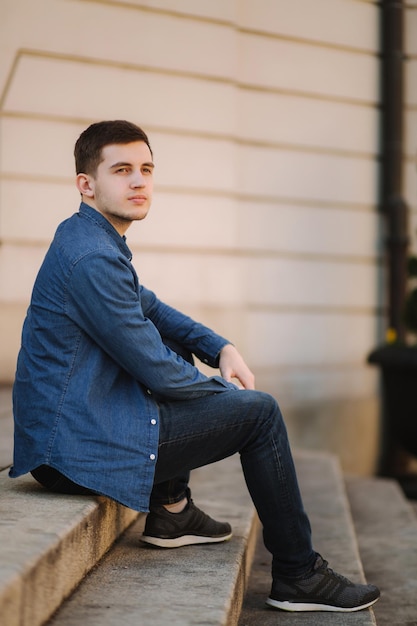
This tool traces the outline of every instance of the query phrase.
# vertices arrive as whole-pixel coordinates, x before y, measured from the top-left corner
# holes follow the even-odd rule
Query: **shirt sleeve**
[[[203,362],[213,367],[218,367],[219,361],[219,355],[222,348],[230,342],[207,327],[189,317],[158,299],[156,294],[142,286],[140,288],[141,299],[144,315],[150,319],[164,338],[173,339],[182,345],[190,352],[194,354]]]
[[[201,327],[185,316],[163,304],[150,292],[139,288],[136,275],[130,263],[122,254],[118,255],[111,250],[87,254],[76,262],[69,277],[65,306],[67,315],[103,350],[135,379],[162,397],[177,398],[199,397],[238,387],[218,376],[207,377],[167,347],[162,341],[161,334],[183,340],[187,348],[215,361],[213,356],[221,342],[209,341],[210,331]],[[145,315],[142,306],[142,295],[149,318]],[[209,344],[211,348],[206,351],[200,347]]]

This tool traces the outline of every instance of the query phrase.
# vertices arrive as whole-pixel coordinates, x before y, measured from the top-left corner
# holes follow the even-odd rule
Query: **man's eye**
[[[143,170],[143,172],[148,174],[152,173],[152,169],[148,167],[144,167]]]
[[[116,170],[116,173],[126,173],[128,172],[128,168],[126,167],[121,167]]]

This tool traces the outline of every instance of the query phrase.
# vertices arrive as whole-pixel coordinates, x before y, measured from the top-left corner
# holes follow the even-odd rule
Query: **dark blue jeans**
[[[312,549],[310,524],[303,507],[285,425],[279,408],[274,398],[268,394],[257,391],[242,390],[238,391],[228,391],[207,397],[184,401],[160,402],[160,431],[159,452],[151,501],[151,505],[181,500],[187,493],[188,471],[239,453],[246,483],[262,524],[265,545],[273,556],[273,575],[300,576],[310,571],[317,555]]]

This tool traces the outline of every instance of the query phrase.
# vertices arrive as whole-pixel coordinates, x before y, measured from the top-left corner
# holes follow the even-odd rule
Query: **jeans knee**
[[[286,445],[287,435],[285,424],[277,401],[273,396],[265,392],[255,391],[243,391],[242,394],[248,394],[247,398],[250,403],[250,413],[253,430],[251,436],[251,444],[255,442],[255,449],[269,445],[272,439],[278,447]],[[250,398],[249,394],[253,394]]]
[[[277,400],[270,394],[262,391],[258,391],[259,396],[259,400],[265,410],[271,413],[278,412],[280,413],[280,411]]]
[[[266,392],[259,391],[255,391],[254,394],[256,394],[254,399],[256,410],[261,421],[271,422],[275,423],[276,421],[283,422],[282,416],[277,400],[270,394]]]

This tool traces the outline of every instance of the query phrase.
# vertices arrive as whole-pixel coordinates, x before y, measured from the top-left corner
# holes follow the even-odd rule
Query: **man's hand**
[[[220,373],[225,380],[229,382],[233,382],[232,379],[235,378],[239,380],[244,389],[255,389],[255,377],[236,348],[231,344],[227,344],[222,349],[220,353],[219,364]]]

